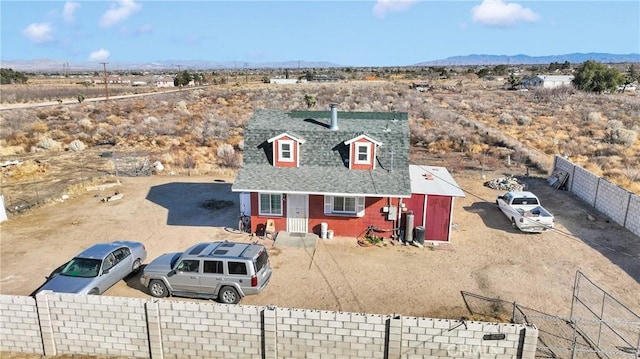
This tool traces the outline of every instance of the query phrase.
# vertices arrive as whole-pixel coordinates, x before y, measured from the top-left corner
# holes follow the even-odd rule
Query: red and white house
[[[325,225],[337,236],[360,236],[371,226],[387,231],[390,237],[404,223],[402,217],[408,208],[404,202],[412,199],[412,183],[409,170],[409,129],[407,112],[339,112],[333,104],[330,111],[281,111],[257,110],[245,128],[243,164],[232,187],[232,191],[240,193],[241,211],[251,216],[252,232],[260,232],[268,220],[273,220],[277,231],[320,234]]]

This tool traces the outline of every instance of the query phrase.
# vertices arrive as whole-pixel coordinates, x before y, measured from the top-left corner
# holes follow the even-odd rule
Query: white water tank
[[[323,239],[327,239],[328,225],[326,222],[322,222],[321,225],[321,238]]]

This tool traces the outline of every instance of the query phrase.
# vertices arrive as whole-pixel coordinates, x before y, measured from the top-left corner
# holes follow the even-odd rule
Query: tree
[[[27,84],[28,78],[24,73],[16,71],[10,68],[9,69],[3,68],[0,71],[1,84],[12,84],[16,83],[21,84]]]
[[[602,93],[605,92],[614,92],[620,85],[624,83],[624,78],[620,72],[616,69],[594,61],[585,61],[577,70],[573,82],[573,84],[577,89],[588,92]]]
[[[174,86],[185,86],[189,84],[193,79],[193,76],[186,70],[185,69],[182,73],[178,73],[174,79]]]
[[[312,95],[307,94],[304,96],[304,100],[307,106],[307,108],[310,108],[316,105],[316,98]]]
[[[521,78],[517,76],[516,76],[512,73],[511,73],[508,79],[508,83],[510,87],[511,90],[515,90],[521,83]]]
[[[624,83],[625,89],[624,87],[623,91],[626,90],[626,87],[634,83],[640,79],[640,77],[636,71],[634,65],[635,64],[631,64],[628,70],[625,75]]]

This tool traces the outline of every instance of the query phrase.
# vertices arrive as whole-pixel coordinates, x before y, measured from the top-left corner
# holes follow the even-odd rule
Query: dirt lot
[[[451,244],[428,248],[389,244],[384,247],[359,248],[355,238],[338,238],[317,241],[317,249],[273,246],[273,241],[262,241],[269,249],[275,273],[271,283],[261,295],[244,298],[243,304],[322,309],[344,311],[454,318],[469,315],[460,291],[511,301],[552,314],[568,316],[575,272],[580,270],[636,312],[640,312],[640,239],[591,210],[567,193],[548,187],[543,179],[527,178],[528,187],[540,196],[546,208],[556,215],[557,231],[540,234],[525,234],[515,231],[493,202],[500,192],[484,186],[479,172],[454,175],[460,186],[468,192],[466,198],[456,199],[453,220],[457,227],[453,232]],[[237,241],[248,241],[257,239],[229,231],[237,222],[238,195],[230,192],[232,178],[160,176],[121,178],[121,186],[98,191],[88,191],[14,217],[1,225],[0,294],[28,295],[42,284],[46,275],[66,260],[93,243],[121,239],[139,240],[145,243],[149,255],[147,262],[165,252],[181,250],[197,242],[227,239]],[[111,288],[105,295],[148,298],[148,294],[140,287],[138,277],[133,276]],[[117,191],[124,195],[123,199],[111,202],[100,201]],[[595,217],[595,221],[588,220],[585,210]],[[221,204],[217,210],[211,203]]]

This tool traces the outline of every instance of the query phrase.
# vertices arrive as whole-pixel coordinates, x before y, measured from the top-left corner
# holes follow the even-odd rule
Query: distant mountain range
[[[590,60],[605,63],[640,63],[640,54],[579,53],[562,55],[530,56],[521,54],[515,55],[494,55],[476,54],[450,57],[443,59],[423,62],[411,65],[397,65],[401,66],[457,66],[509,64],[513,65],[528,64],[549,64],[554,62],[563,63],[567,61],[573,64],[580,63]],[[233,69],[237,70],[261,68],[319,68],[352,67],[328,62],[293,61],[256,63],[252,62],[221,62],[198,60],[169,60],[146,63],[122,62],[111,62],[107,65],[110,71],[128,70],[141,71],[157,71],[182,69],[187,70],[222,69]],[[86,71],[103,71],[102,64],[93,62],[71,63],[63,60],[37,59],[35,60],[24,60],[0,61],[0,67],[26,72],[33,71],[65,71],[69,72]]]
[[[548,64],[556,62],[563,63],[566,61],[573,64],[582,63],[589,60],[604,63],[640,63],[640,53],[629,54],[591,53],[571,53],[573,54],[541,56],[530,56],[521,54],[515,55],[494,55],[476,54],[461,56],[449,57],[445,59],[419,63],[414,66],[418,66],[473,65],[487,65],[510,64],[514,65],[527,64]]]

